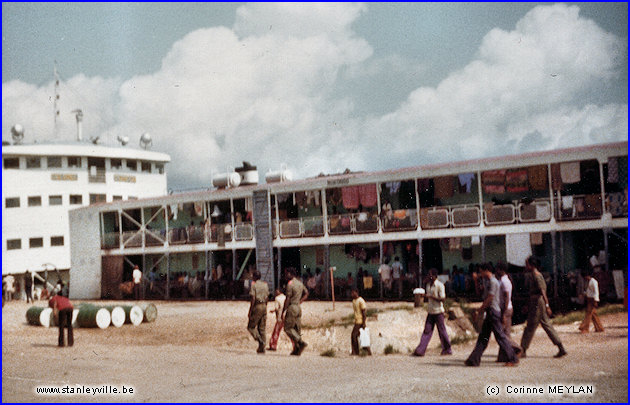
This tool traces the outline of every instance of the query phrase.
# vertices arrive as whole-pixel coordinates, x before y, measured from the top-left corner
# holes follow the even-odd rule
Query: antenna
[[[58,106],[58,102],[60,98],[59,91],[59,83],[60,85],[59,77],[57,69],[57,62],[55,59],[54,64],[54,81],[55,79],[54,86],[54,131],[55,137],[58,132],[57,119],[60,114]]]
[[[24,130],[23,126],[19,124],[15,124],[11,129],[12,138],[14,142],[15,145],[20,144],[23,139],[24,135]]]
[[[148,149],[152,144],[152,139],[150,134],[148,133],[143,133],[140,138],[140,141],[139,141],[141,148],[142,146],[145,150]]]
[[[129,137],[125,136],[121,136],[119,135],[118,134],[117,139],[121,144],[123,146],[127,145],[129,141]]]

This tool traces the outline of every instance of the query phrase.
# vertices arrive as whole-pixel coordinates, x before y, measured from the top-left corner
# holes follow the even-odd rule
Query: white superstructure
[[[159,196],[167,194],[167,183],[165,165],[171,160],[168,154],[120,146],[105,146],[88,142],[77,142],[3,145],[2,150],[3,165],[2,176],[2,274],[23,273],[27,269],[34,271],[46,270],[44,264],[49,264],[60,270],[70,269],[70,254],[68,210],[92,204]]]

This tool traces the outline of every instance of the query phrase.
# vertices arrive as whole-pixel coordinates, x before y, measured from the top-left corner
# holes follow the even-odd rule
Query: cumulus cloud
[[[372,170],[450,160],[620,140],[627,138],[627,104],[596,104],[583,95],[596,92],[618,78],[620,65],[627,52],[626,43],[579,15],[579,8],[560,5],[535,7],[509,31],[494,29],[485,36],[473,60],[460,70],[450,73],[435,87],[410,88],[406,101],[379,114],[358,115],[352,93],[340,96],[338,91],[348,77],[382,81],[389,71],[419,73],[423,67],[416,62],[400,56],[374,57],[372,46],[354,32],[351,25],[370,8],[362,4],[281,4],[255,3],[239,7],[234,27],[212,27],[191,32],[173,45],[156,72],[123,80],[77,76],[62,84],[77,90],[62,96],[63,110],[59,132],[71,140],[74,134],[74,118],[68,111],[79,106],[85,111],[85,134],[99,134],[113,141],[116,135],[127,135],[137,139],[143,131],[154,135],[155,149],[169,153],[173,161],[169,170],[169,186],[176,188],[208,186],[213,172],[223,172],[245,159],[258,165],[261,174],[286,162],[300,178],[345,169]],[[39,88],[21,81],[3,83],[3,139],[10,139],[9,125],[18,121],[39,138],[52,130],[52,84]]]

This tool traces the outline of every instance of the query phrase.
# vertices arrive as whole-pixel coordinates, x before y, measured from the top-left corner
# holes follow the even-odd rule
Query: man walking
[[[559,349],[558,353],[553,357],[559,358],[565,356],[567,353],[549,318],[552,314],[546,292],[546,284],[542,275],[539,270],[541,265],[537,258],[530,256],[526,261],[526,270],[531,276],[529,294],[530,296],[528,308],[528,317],[526,327],[523,333],[521,343],[522,351],[521,358],[525,358],[532,339],[539,324],[541,325],[550,339]]]
[[[505,352],[507,359],[505,366],[514,366],[518,363],[518,359],[509,340],[505,334],[501,323],[500,310],[500,285],[498,280],[494,277],[488,264],[483,264],[481,270],[481,276],[488,282],[487,287],[484,291],[484,300],[479,310],[479,316],[481,316],[481,312],[485,310],[485,318],[475,347],[473,351],[465,362],[466,366],[479,366],[481,361],[481,356],[487,347],[491,333],[494,333],[495,338],[501,350]]]
[[[68,346],[73,346],[74,341],[73,336],[72,320],[73,306],[69,299],[62,295],[61,291],[58,291],[56,295],[49,300],[49,305],[53,310],[54,317],[58,317],[59,332],[58,343],[59,348],[64,346],[64,328],[67,328],[68,340]]]
[[[138,265],[135,265],[132,274],[133,281],[134,283],[133,287],[134,297],[135,301],[140,299],[140,286],[142,278],[142,271],[140,270]]]
[[[282,313],[286,299],[286,297],[278,287],[275,291],[274,308],[270,311],[275,313],[276,317],[276,321],[272,335],[270,340],[270,344],[267,350],[276,351],[277,347],[279,336],[283,328]]]
[[[29,303],[29,302],[33,303],[33,293],[32,289],[33,283],[33,278],[32,273],[28,270],[26,270],[24,277],[24,281],[26,297],[26,302]]]
[[[446,299],[445,288],[443,283],[437,279],[437,269],[431,268],[429,271],[429,285],[427,286],[428,308],[428,312],[423,333],[419,344],[413,353],[416,356],[424,356],[427,347],[433,334],[434,327],[437,323],[437,328],[442,347],[441,355],[451,355],[452,353],[450,340],[446,330],[444,319],[444,308],[443,303]]]
[[[396,289],[396,293],[399,300],[402,296],[402,279],[403,267],[399,260],[399,256],[396,256],[394,261],[391,267],[392,271],[393,283]]]
[[[296,274],[294,268],[289,268],[286,273],[288,279],[286,299],[283,310],[282,315],[285,331],[294,345],[294,349],[290,354],[300,356],[307,344],[301,337],[301,309],[300,305],[308,298],[308,291],[302,283],[296,278]]]
[[[512,292],[513,286],[511,280],[506,271],[507,267],[504,263],[500,262],[496,264],[496,271],[500,284],[500,298],[501,322],[506,336],[510,342],[514,351],[518,356],[522,350],[520,346],[512,340],[511,335],[512,317],[513,313],[512,296]],[[508,360],[504,352],[500,348],[497,360],[497,362],[507,362]]]
[[[366,310],[367,308],[365,300],[359,296],[358,290],[355,286],[351,291],[352,302],[354,315],[354,326],[351,335],[351,348],[352,350],[351,355],[360,355],[359,339],[360,329],[366,329],[366,317],[367,319]],[[368,346],[366,349],[368,355],[372,355],[371,350]]]
[[[260,279],[262,274],[256,269],[253,274],[253,280],[250,292],[251,301],[248,316],[249,320],[247,329],[255,340],[259,343],[257,353],[265,354],[266,330],[266,323],[267,305],[269,293],[269,288],[266,282]]]
[[[586,300],[586,310],[585,317],[579,328],[581,333],[588,333],[590,328],[590,323],[592,318],[596,333],[597,332],[603,332],[604,328],[596,312],[599,302],[599,292],[597,280],[589,273],[585,271],[582,271],[582,277],[584,278],[587,285],[585,292]]]

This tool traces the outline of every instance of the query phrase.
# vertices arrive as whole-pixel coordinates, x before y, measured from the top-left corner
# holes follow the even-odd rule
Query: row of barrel
[[[120,327],[125,324],[131,324],[136,326],[144,322],[154,322],[157,317],[157,309],[155,305],[150,303],[143,306],[135,305],[114,305],[100,306],[92,304],[84,303],[79,305],[73,310],[72,319],[72,323],[73,327],[97,328],[104,329],[112,325],[115,327]],[[53,312],[51,308],[33,306],[27,310],[26,315],[27,322],[32,325],[48,327],[57,325]]]

